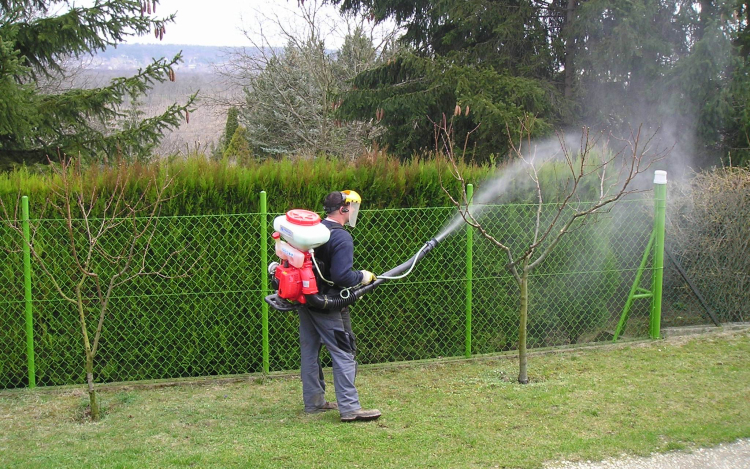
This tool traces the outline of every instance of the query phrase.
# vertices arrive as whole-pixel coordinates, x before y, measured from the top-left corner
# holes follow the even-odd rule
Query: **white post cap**
[[[667,172],[662,170],[656,170],[654,173],[654,184],[666,184],[667,182]]]

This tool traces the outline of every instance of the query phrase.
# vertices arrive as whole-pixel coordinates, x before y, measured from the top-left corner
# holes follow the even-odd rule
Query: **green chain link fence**
[[[275,214],[247,214],[158,218],[154,235],[139,244],[148,254],[136,263],[153,272],[168,260],[160,275],[141,276],[116,288],[104,323],[94,377],[100,383],[263,372],[263,279],[266,269],[259,254],[265,245],[269,260],[275,259],[271,239],[262,239],[262,222],[270,235]],[[471,313],[470,353],[483,354],[515,349],[518,333],[518,287],[506,269],[507,259],[503,252],[474,230],[470,245],[466,227],[462,227],[442,242],[405,279],[386,282],[354,305],[352,318],[360,363],[378,363],[465,355],[467,350],[467,311]],[[595,216],[576,226],[531,277],[528,344],[530,348],[610,340],[653,228],[653,200],[645,198],[622,201],[612,211]],[[33,319],[36,385],[45,386],[85,383],[83,346],[77,309],[59,296],[38,264],[32,262]],[[379,273],[406,261],[456,215],[454,207],[405,209],[363,210],[353,233],[355,240],[355,266]],[[23,262],[17,233],[0,227],[2,278],[0,305],[0,388],[28,387]],[[77,276],[63,220],[33,220],[35,246],[60,283],[69,291]],[[482,219],[485,229],[517,252],[530,241],[537,205],[488,206]],[[270,371],[298,369],[297,315],[271,310],[268,315],[268,367]],[[663,326],[679,316],[677,322],[706,323],[699,306],[687,303],[684,285],[666,270]],[[650,301],[635,301],[624,334],[629,337],[648,337]],[[83,291],[93,334],[96,327],[96,290]],[[120,252],[123,233],[114,232],[102,241],[110,253]],[[556,213],[556,205],[544,206],[543,223]],[[467,248],[472,250],[471,263],[467,263]],[[649,283],[650,266],[643,279]],[[124,223],[118,230],[133,229]]]

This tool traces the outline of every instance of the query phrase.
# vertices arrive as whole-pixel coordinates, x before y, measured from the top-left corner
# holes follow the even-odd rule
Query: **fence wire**
[[[93,341],[109,280],[129,262],[122,279],[141,270],[143,274],[114,287],[106,308],[94,370],[97,383],[252,373],[263,370],[262,318],[263,292],[261,282],[267,267],[261,264],[260,250],[266,245],[269,261],[275,259],[272,242],[259,239],[264,219],[271,234],[274,214],[159,217],[150,229],[146,218],[116,226],[100,238],[91,264],[102,282],[99,287],[87,276],[80,293],[89,336]],[[352,306],[352,322],[357,341],[357,360],[364,364],[458,356],[466,353],[467,287],[471,278],[471,354],[482,354],[511,350],[517,348],[519,286],[508,270],[508,254],[474,230],[471,272],[467,270],[467,227],[461,224],[403,279],[386,282]],[[574,226],[539,267],[531,272],[528,341],[529,348],[611,340],[653,226],[652,200],[631,200]],[[84,221],[76,220],[70,230],[62,220],[33,220],[34,246],[42,260],[32,260],[33,323],[37,386],[85,383],[83,343],[78,305],[63,298],[51,278],[67,297],[75,299],[82,276],[71,250],[71,231],[79,257],[90,246]],[[409,259],[454,218],[456,209],[446,208],[362,210],[355,230],[355,267],[381,273]],[[0,313],[0,389],[28,386],[21,241],[14,231],[2,227]],[[487,206],[482,218],[483,228],[517,257],[534,239],[536,205]],[[299,368],[297,315],[270,310],[268,325],[270,371]],[[684,284],[666,268],[663,325],[705,323],[707,319],[685,292]],[[635,301],[624,333],[628,337],[647,337],[650,301]],[[544,207],[540,225],[543,231],[557,211],[554,205]],[[129,255],[128,237],[136,230],[149,229],[134,243],[134,257]],[[547,241],[536,248],[537,256],[550,245]],[[648,285],[651,275],[648,269],[641,283]]]

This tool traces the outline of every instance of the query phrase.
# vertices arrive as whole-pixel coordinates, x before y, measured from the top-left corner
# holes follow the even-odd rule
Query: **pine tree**
[[[697,154],[745,155],[750,154],[750,120],[748,116],[748,52],[750,48],[750,3],[744,0],[516,0],[329,0],[343,10],[369,13],[375,21],[392,20],[404,29],[399,57],[375,69],[364,71],[355,78],[353,91],[345,93],[339,116],[344,119],[376,119],[384,128],[379,144],[406,157],[433,144],[433,129],[444,113],[456,115],[454,131],[458,143],[470,135],[469,148],[476,151],[475,159],[506,153],[509,132],[516,135],[523,115],[535,115],[537,128],[532,130],[532,137],[555,128],[579,123],[627,134],[630,128],[645,124],[688,140],[695,138]]]
[[[158,0],[97,0],[88,8],[53,0],[0,0],[0,169],[19,163],[27,164],[42,163],[65,154],[97,159],[122,156],[125,150],[141,159],[160,141],[166,131],[178,127],[183,119],[187,119],[196,95],[190,97],[184,105],[173,104],[161,114],[118,128],[115,123],[128,117],[122,106],[128,98],[132,100],[145,94],[155,83],[175,79],[174,66],[182,60],[179,54],[171,59],[159,58],[130,77],[114,78],[106,86],[91,89],[75,88],[50,93],[38,84],[40,80],[65,75],[64,61],[96,53],[121,43],[129,37],[152,33],[161,39],[166,31],[166,25],[174,21],[174,15],[158,18],[154,16]]]
[[[370,12],[376,21],[392,19],[405,30],[398,56],[377,68],[360,73],[354,80],[354,90],[345,94],[339,114],[343,119],[375,119],[385,128],[378,142],[405,158],[423,149],[435,148],[434,127],[444,114],[455,115],[454,128],[457,141],[464,142],[467,135],[472,134],[469,146],[473,151],[469,158],[484,160],[491,154],[505,154],[508,149],[508,128],[514,135],[526,113],[537,116],[532,134],[537,135],[549,130],[557,120],[562,99],[555,83],[557,58],[549,40],[545,20],[550,4],[533,0],[461,0],[404,2],[399,0],[332,0],[345,11]]]
[[[577,71],[577,96],[583,107],[582,117],[591,125],[626,130],[631,126],[641,124],[667,130],[668,138],[692,140],[699,160],[693,162],[698,165],[716,164],[718,156],[733,153],[735,163],[739,152],[747,155],[748,140],[746,134],[750,124],[746,109],[748,101],[747,57],[743,55],[742,38],[747,22],[743,3],[732,0],[642,0],[627,2],[612,0],[589,0],[580,4],[571,28],[572,34],[579,40],[574,60]]]

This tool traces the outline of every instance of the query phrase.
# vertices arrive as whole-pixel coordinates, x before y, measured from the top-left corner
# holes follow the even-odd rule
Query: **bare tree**
[[[644,139],[639,128],[627,138],[612,138],[622,146],[620,150],[600,157],[595,150],[601,136],[593,136],[588,128],[583,129],[579,147],[575,153],[569,148],[563,135],[558,133],[559,148],[568,174],[552,214],[543,220],[542,214],[544,201],[531,133],[533,118],[527,117],[522,121],[517,139],[511,138],[511,155],[530,178],[536,194],[536,212],[531,242],[515,252],[511,247],[489,232],[480,216],[481,211],[471,205],[475,202],[469,199],[466,188],[467,184],[459,169],[456,161],[465,156],[471,132],[467,136],[463,148],[457,148],[453,141],[453,123],[444,116],[442,122],[435,123],[437,152],[445,155],[449,161],[452,176],[459,181],[460,193],[456,195],[449,192],[443,184],[443,189],[457,208],[463,222],[474,228],[495,247],[505,252],[507,260],[506,267],[515,280],[519,288],[519,370],[518,383],[528,384],[527,361],[527,326],[529,311],[529,274],[544,261],[566,235],[593,215],[609,211],[618,200],[638,190],[632,186],[636,176],[649,168],[653,162],[666,156],[666,151],[658,152],[651,156],[653,135]],[[596,177],[599,195],[595,200],[582,200],[578,193],[583,182]],[[457,106],[456,114],[462,113]]]
[[[59,165],[54,165],[58,183],[52,188],[52,194],[47,200],[47,206],[56,213],[64,227],[64,236],[57,240],[72,258],[73,264],[70,269],[61,270],[58,266],[50,264],[50,258],[43,251],[50,248],[50,240],[34,242],[43,222],[30,220],[32,236],[28,244],[31,256],[45,277],[62,299],[75,307],[81,329],[85,352],[85,367],[90,405],[91,419],[95,421],[101,417],[94,384],[94,361],[98,352],[104,324],[115,290],[139,276],[156,276],[164,278],[186,277],[197,261],[189,259],[183,248],[169,252],[154,266],[152,250],[161,206],[167,199],[167,190],[174,180],[168,176],[161,178],[155,173],[134,201],[128,195],[130,171],[122,162],[113,170],[115,179],[108,191],[85,180],[79,163],[63,156]],[[18,218],[18,204],[11,213],[0,198],[0,221],[18,234],[20,240],[24,240],[21,222]]]

